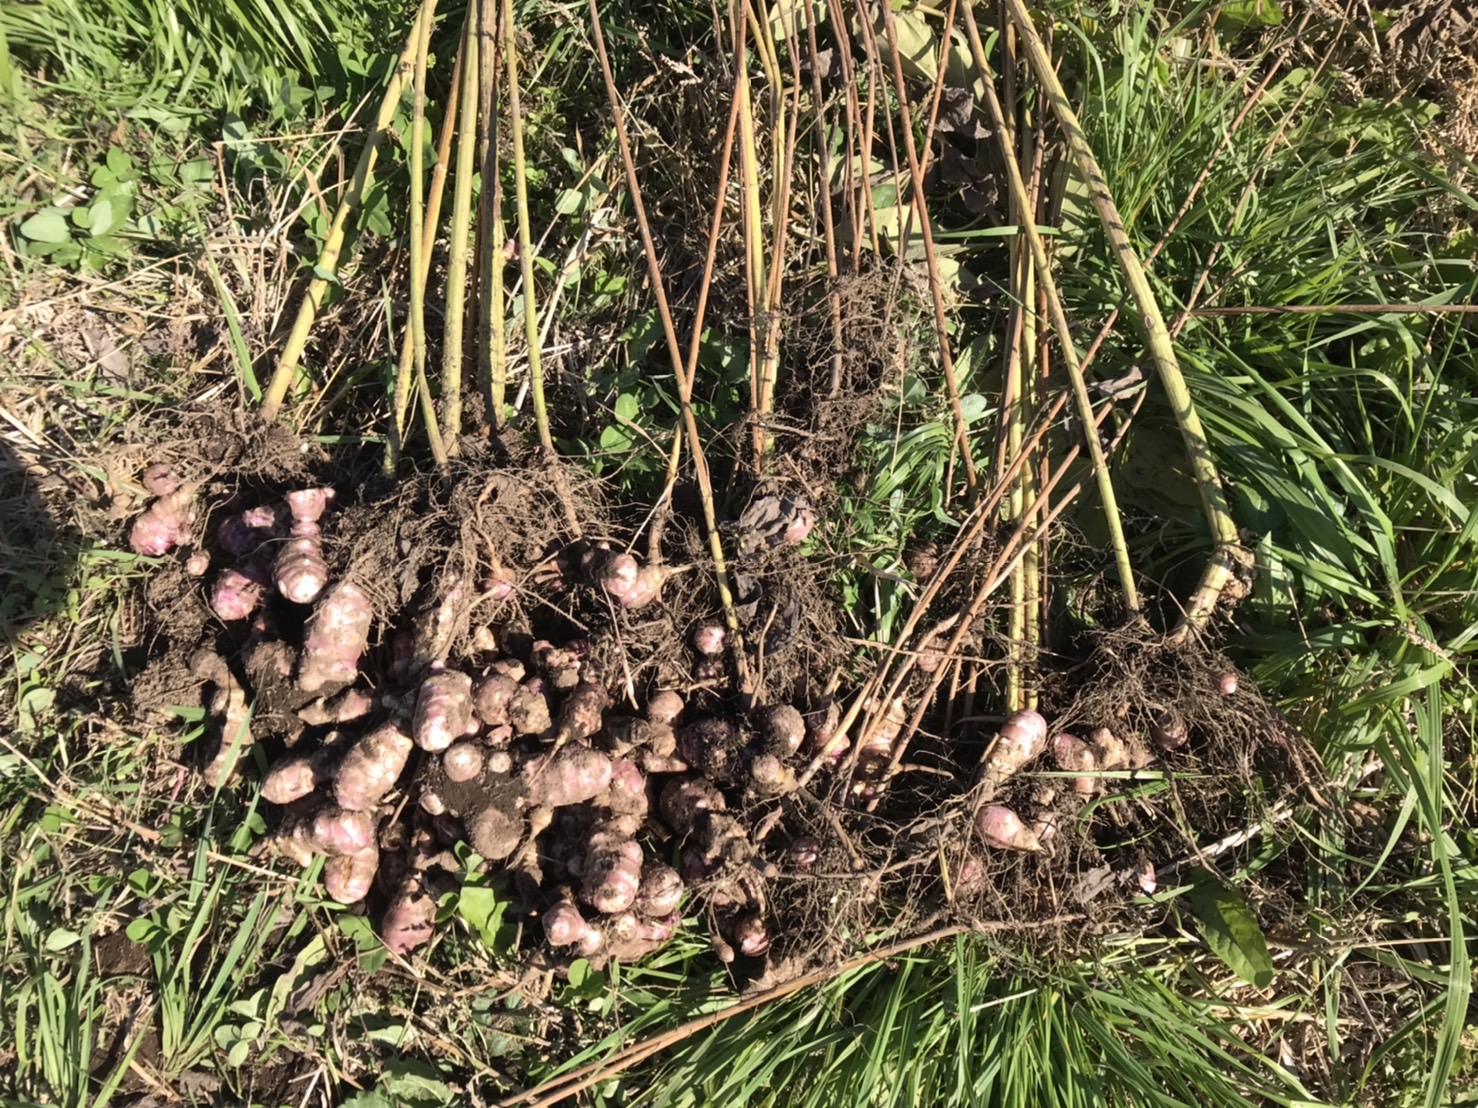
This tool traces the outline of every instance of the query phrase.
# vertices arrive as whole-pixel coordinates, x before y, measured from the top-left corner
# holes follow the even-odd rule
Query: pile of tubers
[[[379,911],[381,936],[392,952],[409,953],[433,938],[438,901],[465,868],[451,848],[464,841],[493,870],[503,873],[526,931],[539,932],[556,959],[636,960],[655,950],[678,932],[686,899],[697,892],[721,958],[762,957],[769,950],[771,925],[749,830],[730,810],[749,798],[778,796],[794,788],[796,769],[821,740],[797,708],[782,703],[737,722],[691,709],[678,689],[652,688],[638,704],[611,702],[622,676],[600,673],[585,638],[558,644],[482,627],[462,657],[450,658],[449,612],[471,592],[457,575],[444,572],[432,604],[404,626],[378,626],[372,595],[352,578],[335,580],[322,544],[336,498],[331,488],[307,488],[262,505],[232,505],[210,543],[200,544],[185,562],[188,572],[203,579],[208,605],[242,645],[232,659],[201,647],[190,663],[206,693],[220,749],[202,768],[207,783],[217,788],[238,776],[256,739],[281,738],[286,750],[272,761],[259,785],[275,827],[257,848],[308,867],[322,857],[321,886],[332,900]],[[578,544],[555,557],[564,587],[597,589],[622,608],[638,608],[658,600],[671,571],[599,545]],[[131,546],[148,557],[191,545],[201,512],[197,488],[161,471],[146,484],[158,496],[132,525]],[[517,588],[518,576],[497,565],[483,576],[480,599],[504,600]],[[814,839],[781,851],[781,863],[805,871],[817,858]],[[691,645],[696,670],[712,657],[700,628]],[[267,701],[278,708],[272,727],[262,724]]]

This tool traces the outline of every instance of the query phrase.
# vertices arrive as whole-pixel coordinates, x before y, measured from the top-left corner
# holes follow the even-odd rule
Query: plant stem
[[[1009,187],[1019,213],[1021,232],[1025,235],[1042,289],[1046,296],[1053,326],[1058,338],[1103,507],[1126,606],[1131,612],[1138,613],[1140,605],[1109,468],[1105,456],[1068,321],[1050,267],[1043,242],[1035,223],[1035,216],[1014,150],[1005,144],[1006,124],[1004,112],[995,90],[993,78],[970,6],[964,6],[965,25],[975,62],[981,74],[987,109],[995,126],[1003,137],[1002,146]]]
[[[498,49],[496,0],[478,0],[481,42],[478,58],[480,73],[479,86],[482,114],[482,193],[481,234],[479,243],[480,311],[479,374],[490,421],[495,430],[504,426],[507,384],[504,261],[502,255],[505,239],[497,121],[498,97]]]
[[[466,63],[462,65],[456,172],[448,254],[448,283],[446,293],[442,359],[442,393],[449,455],[456,455],[461,429],[463,340],[469,240],[472,234],[471,219],[472,185],[476,162],[479,73],[476,6],[468,3],[462,49]]]
[[[426,236],[434,234],[434,222],[427,224],[423,192],[424,184],[425,85],[432,21],[428,18],[423,25],[415,59],[412,120],[410,134],[410,266],[413,274],[423,274],[429,270],[429,253]],[[424,311],[425,278],[410,282],[410,321],[416,382],[422,401],[422,413],[434,457],[439,467],[446,464],[446,453],[441,441],[434,404],[431,399],[426,377],[426,341]]]
[[[373,171],[380,145],[388,131],[403,90],[407,76],[411,72],[424,28],[428,35],[437,0],[422,0],[422,5],[386,89],[374,126],[361,153],[349,190],[339,205],[315,265],[315,275],[310,282],[265,394],[261,414],[267,423],[275,420],[291,386],[316,315],[332,277],[336,273],[347,221],[362,201]]]
[[[421,270],[411,270],[411,280],[419,283],[424,294],[444,190],[452,140],[454,136],[460,71],[465,61],[460,47],[453,66],[452,89],[438,139],[436,164],[433,169],[427,204],[427,215],[421,238]],[[387,473],[396,472],[404,449],[404,435],[414,368],[414,345],[407,326],[407,332],[401,347],[393,389],[393,415],[385,468]],[[418,388],[418,396],[429,403],[429,386]]]
[[[552,457],[555,453],[545,400],[543,367],[540,352],[534,279],[533,250],[528,199],[520,93],[518,81],[517,52],[514,34],[512,0],[503,0],[500,31],[507,73],[509,118],[514,163],[515,199],[523,293],[523,308],[530,378],[530,390],[539,442],[546,453]]]
[[[1239,539],[1212,455],[1211,448],[1175,354],[1171,339],[1144,269],[1129,240],[1122,219],[1107,188],[1104,177],[1023,0],[1005,0],[1020,32],[1031,70],[1044,91],[1067,137],[1069,150],[1083,180],[1089,183],[1090,196],[1134,300],[1151,358],[1176,418],[1216,549],[1188,606],[1177,635],[1204,623],[1212,613],[1239,551]]]

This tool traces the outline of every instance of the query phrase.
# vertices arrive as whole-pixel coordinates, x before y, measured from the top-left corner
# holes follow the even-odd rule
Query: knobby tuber
[[[701,656],[713,657],[723,653],[727,631],[722,623],[714,620],[707,620],[696,625],[690,636],[690,643],[695,653]]]
[[[1063,771],[1080,775],[1073,779],[1075,793],[1085,797],[1093,795],[1098,787],[1098,779],[1092,775],[1101,768],[1094,748],[1072,734],[1062,733],[1054,737],[1052,745],[1054,761]]]
[[[543,916],[543,927],[546,938],[550,945],[557,948],[573,947],[578,955],[588,957],[598,952],[604,944],[604,935],[600,928],[596,927],[585,920],[578,907],[566,899],[554,905]]]
[[[311,825],[313,844],[318,852],[329,855],[356,854],[364,851],[375,844],[375,823],[367,812],[346,809],[335,806],[329,806],[316,813]]]
[[[581,898],[597,911],[607,914],[622,912],[631,907],[636,900],[641,882],[643,855],[641,845],[616,831],[599,830],[592,834],[582,869]]]
[[[311,604],[327,586],[328,567],[321,553],[321,537],[318,523],[298,519],[293,525],[290,538],[279,550],[273,569],[273,579],[280,594],[290,601],[300,604]]]
[[[549,756],[538,757],[525,764],[522,771],[529,801],[533,805],[554,808],[591,801],[605,792],[612,780],[612,760],[605,754],[592,748],[571,746]]]
[[[430,675],[421,684],[417,698],[412,733],[416,745],[427,751],[438,752],[446,750],[456,739],[475,734],[479,728],[473,712],[471,677],[453,670]]]
[[[322,875],[325,891],[335,900],[345,904],[356,903],[368,895],[379,867],[380,856],[378,847],[373,842],[363,850],[353,854],[342,854],[329,857],[325,863]]]
[[[134,522],[130,531],[130,547],[136,554],[158,558],[176,546],[188,544],[192,538],[192,527],[197,516],[196,489],[195,485],[182,485],[165,495],[159,496]]]
[[[552,728],[552,719],[542,679],[529,677],[520,685],[508,705],[507,720],[516,735],[524,736],[545,734]]]
[[[501,672],[494,672],[477,681],[473,694],[474,710],[481,721],[490,727],[507,725],[509,721],[509,706],[520,690],[518,680]]]
[[[647,720],[655,724],[670,725],[674,724],[685,708],[684,700],[676,691],[668,689],[655,692],[649,697],[646,707]]]
[[[323,769],[321,758],[313,755],[299,755],[282,759],[273,765],[263,779],[261,793],[263,799],[273,804],[286,805],[311,794],[313,790],[329,778]]]
[[[757,723],[766,751],[780,758],[787,759],[796,755],[805,739],[805,721],[799,710],[789,704],[777,704],[764,709],[758,714]]]
[[[225,569],[218,576],[212,586],[210,603],[213,610],[223,621],[230,622],[250,617],[261,605],[269,576],[263,566],[255,561],[249,560],[237,566]]]
[[[481,775],[484,763],[482,752],[476,744],[471,742],[457,742],[447,749],[443,757],[443,768],[449,780],[456,782],[472,781]]]
[[[994,797],[1008,780],[1043,751],[1047,737],[1047,722],[1039,713],[1029,710],[1013,713],[1004,723],[987,753],[982,770],[982,789],[985,800]]]
[[[722,793],[707,780],[693,777],[678,777],[667,782],[659,797],[659,810],[663,820],[674,832],[685,835],[691,833],[705,813],[724,810],[725,802]]]
[[[335,797],[340,807],[350,811],[365,811],[376,807],[393,786],[404,769],[413,745],[411,737],[394,722],[386,722],[365,735],[345,755],[334,774]]]
[[[317,693],[327,689],[335,691],[352,683],[357,675],[359,660],[367,647],[373,609],[369,596],[353,582],[339,582],[327,590],[319,600],[307,623],[298,679],[298,687],[305,693]]]
[[[604,711],[608,702],[605,690],[599,685],[589,681],[581,681],[570,690],[560,707],[555,738],[556,746],[571,742],[584,743],[601,730]]]
[[[639,915],[650,918],[665,917],[678,910],[685,890],[681,877],[673,868],[663,863],[648,860],[641,865],[639,889],[633,907]]]

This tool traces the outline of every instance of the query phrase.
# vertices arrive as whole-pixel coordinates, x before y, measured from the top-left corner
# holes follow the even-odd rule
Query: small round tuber
[[[191,530],[197,514],[194,486],[182,486],[154,501],[143,514],[136,518],[130,530],[130,545],[135,553],[145,556],[159,557],[176,546],[189,543],[192,537]]]
[[[577,906],[566,900],[553,905],[545,914],[542,921],[546,940],[555,948],[575,947],[577,953],[586,957],[597,952],[603,946],[604,936],[601,930],[584,919]]]
[[[752,758],[749,766],[750,782],[756,793],[762,796],[779,796],[792,791],[796,786],[796,777],[793,769],[786,765],[775,754],[761,753]]]
[[[798,709],[789,704],[776,704],[768,707],[759,712],[756,720],[766,751],[782,759],[788,759],[797,754],[805,738],[805,721]]]
[[[725,803],[722,793],[708,781],[693,777],[678,777],[667,782],[659,797],[659,808],[663,821],[674,831],[680,834],[688,834],[693,831],[705,812],[725,810]]]
[[[475,851],[489,861],[501,861],[511,856],[517,848],[522,839],[522,824],[516,817],[497,807],[487,807],[472,820],[468,835],[468,841]]]
[[[655,724],[672,725],[681,714],[685,707],[683,699],[676,691],[669,689],[655,691],[648,700],[646,710],[647,719]]]
[[[723,653],[725,647],[726,629],[721,622],[714,620],[706,620],[696,625],[690,634],[689,641],[695,653],[701,656],[717,656]]]
[[[664,917],[676,911],[681,903],[684,891],[684,883],[675,869],[660,862],[647,861],[641,866],[640,885],[633,907],[639,915],[650,918]]]
[[[1172,751],[1184,746],[1188,740],[1188,733],[1185,723],[1178,713],[1173,710],[1168,710],[1159,714],[1152,723],[1150,729],[1150,738],[1161,751]]]
[[[508,708],[520,688],[516,679],[499,672],[494,672],[476,682],[473,694],[473,705],[478,718],[490,727],[508,724]]]
[[[820,844],[813,836],[799,836],[791,842],[787,850],[787,856],[790,864],[799,869],[808,869],[818,861],[820,856]]]
[[[212,609],[221,620],[230,622],[247,618],[259,608],[263,599],[268,575],[262,567],[253,561],[247,561],[238,566],[225,569],[217,577],[212,586],[210,602]]]
[[[1218,676],[1217,683],[1219,691],[1226,696],[1232,696],[1237,693],[1239,686],[1238,677],[1234,672],[1224,671]]]
[[[285,499],[294,521],[315,523],[320,519],[335,495],[335,490],[329,486],[287,492]]]
[[[471,742],[457,742],[447,749],[443,756],[443,768],[448,779],[455,782],[463,782],[475,779],[482,773],[484,759],[478,746]]]
[[[318,850],[325,854],[331,855],[359,853],[374,845],[374,823],[368,813],[331,806],[320,811],[312,821],[312,839]]]
[[[523,736],[545,735],[552,727],[552,719],[542,680],[538,678],[529,678],[521,684],[508,705],[508,721],[516,735]]]

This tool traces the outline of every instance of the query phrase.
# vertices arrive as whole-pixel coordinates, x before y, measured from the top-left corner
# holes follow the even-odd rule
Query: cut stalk
[[[1176,632],[1177,637],[1208,620],[1231,573],[1239,550],[1239,537],[1216,469],[1209,442],[1174,351],[1172,341],[1144,269],[1131,244],[1104,177],[1023,0],[1005,0],[1020,33],[1030,67],[1059,120],[1068,141],[1068,147],[1083,180],[1088,183],[1092,201],[1134,300],[1148,349],[1182,435],[1194,479],[1201,496],[1204,513],[1216,548]]]
[[[1096,427],[1096,422],[1067,318],[1050,269],[1043,242],[1035,223],[1035,216],[1014,150],[1006,144],[1004,137],[1007,133],[1005,115],[994,86],[994,81],[970,6],[964,5],[965,25],[975,63],[981,74],[987,109],[1002,139],[1003,155],[1010,191],[1022,216],[1019,226],[1028,243],[1038,279],[1047,298],[1052,323],[1059,342],[1103,508],[1126,606],[1132,612],[1139,612],[1140,605],[1109,468]]]
[[[835,398],[840,391],[843,362],[843,336],[840,295],[837,285],[839,275],[836,244],[825,103],[818,52],[814,9],[809,2],[799,6],[804,15],[808,55],[812,76],[811,89],[817,124],[816,130],[820,186],[817,190],[822,208],[824,241],[828,283],[828,302],[832,328],[833,346],[828,396]]]
[[[530,392],[540,444],[550,457],[555,454],[545,401],[543,368],[540,352],[533,259],[533,250],[527,189],[517,52],[514,34],[512,0],[503,0],[500,34],[505,61],[508,86],[509,121],[514,163],[515,199],[523,293],[523,307],[530,379]]]
[[[456,173],[448,254],[448,284],[446,294],[442,368],[442,390],[445,426],[449,454],[456,455],[461,431],[463,340],[469,239],[471,235],[471,198],[478,139],[477,130],[479,75],[476,7],[469,3],[466,15],[462,51],[467,64],[462,65]]]
[[[315,266],[315,275],[310,282],[265,394],[261,414],[266,422],[275,421],[290,388],[315,318],[331,279],[337,270],[348,220],[361,203],[371,177],[381,143],[388,131],[407,78],[411,72],[423,33],[428,35],[437,0],[422,0],[422,5],[389,81],[373,128],[360,155],[350,187],[336,211]]]
[[[428,225],[425,218],[424,177],[425,90],[431,25],[429,18],[423,25],[415,57],[412,119],[410,133],[410,266],[412,274],[420,275],[429,268],[429,256],[425,236],[434,233],[434,223]],[[412,280],[410,288],[410,324],[416,385],[421,394],[423,418],[437,464],[446,465],[445,449],[441,445],[434,405],[431,401],[426,378],[426,341],[424,311],[425,280]]]
[[[482,192],[481,233],[479,243],[479,290],[481,338],[479,344],[479,373],[488,415],[495,430],[504,428],[507,380],[504,260],[502,255],[505,239],[498,131],[498,48],[496,0],[478,0],[481,46],[478,53],[480,98],[482,115]]]
[[[423,295],[429,272],[429,261],[433,249],[456,122],[456,110],[460,71],[465,61],[460,47],[453,68],[452,90],[438,139],[436,164],[433,170],[427,202],[427,214],[421,236],[421,270],[411,269],[411,281],[419,283]],[[385,459],[387,472],[393,473],[398,467],[404,448],[404,435],[414,368],[414,344],[410,335],[408,318],[407,331],[401,347],[393,389],[393,416],[389,438],[390,448]],[[429,385],[416,393],[424,401],[429,401]]]

